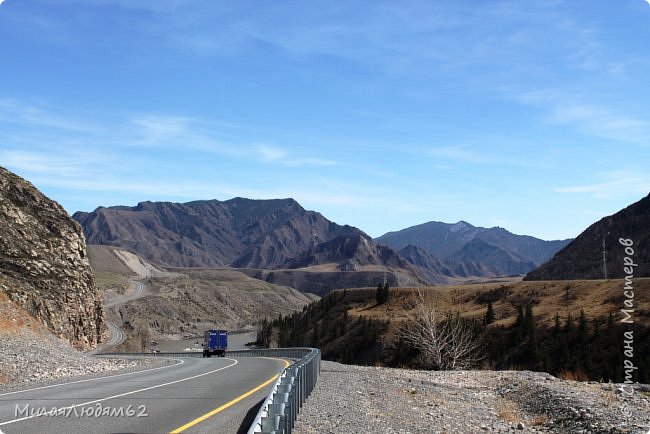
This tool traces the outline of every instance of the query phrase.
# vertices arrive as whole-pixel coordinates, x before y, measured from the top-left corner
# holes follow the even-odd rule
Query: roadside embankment
[[[544,373],[524,371],[420,371],[347,365],[324,361],[318,385],[302,409],[294,433],[424,433],[529,432],[552,433],[583,432],[647,433],[650,428],[650,399],[646,388],[639,386],[631,398],[624,400],[620,385],[566,381]]]

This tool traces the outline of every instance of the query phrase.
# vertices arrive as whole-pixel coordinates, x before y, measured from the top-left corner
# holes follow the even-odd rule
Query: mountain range
[[[223,266],[261,268],[285,268],[318,245],[342,237],[361,235],[368,237],[358,229],[347,226],[341,226],[327,220],[320,213],[304,210],[294,199],[258,200],[236,198],[222,202],[215,200],[181,203],[159,202],[142,202],[134,207],[101,207],[90,213],[77,212],[72,217],[82,225],[89,244],[108,245],[130,249],[161,265],[176,267],[208,267]]]
[[[499,227],[488,228],[476,227],[464,221],[453,224],[438,222],[430,222],[386,234],[376,239],[380,243],[385,244],[396,249],[413,264],[423,264],[425,269],[438,270],[442,275],[463,277],[474,276],[497,276],[525,274],[547,261],[559,250],[568,244],[570,240],[545,241],[531,236],[517,235]]]
[[[225,201],[212,200],[183,203],[157,202],[142,202],[133,207],[100,207],[91,213],[77,212],[73,216],[82,226],[88,243],[113,246],[128,249],[157,264],[169,267],[230,267],[245,270],[250,275],[285,284],[292,283],[312,291],[316,287],[337,288],[337,281],[364,286],[373,285],[386,273],[388,281],[393,284],[443,283],[455,278],[513,275],[524,274],[543,262],[564,245],[562,241],[544,241],[532,237],[515,235],[501,228],[477,228],[465,222],[450,224],[433,222],[396,232],[392,232],[374,240],[360,229],[332,222],[319,213],[306,210],[293,199],[258,200],[236,198]],[[273,274],[254,270],[274,270]]]
[[[619,278],[625,277],[626,273],[625,257],[627,256],[638,266],[631,266],[634,277],[650,277],[650,194],[639,201],[612,215],[603,218],[590,226],[546,263],[535,270],[527,274],[524,280],[561,280]],[[607,272],[606,277],[603,265],[603,250],[605,251],[606,265]],[[632,255],[625,251],[627,246],[632,249]],[[625,240],[623,245],[619,240]]]

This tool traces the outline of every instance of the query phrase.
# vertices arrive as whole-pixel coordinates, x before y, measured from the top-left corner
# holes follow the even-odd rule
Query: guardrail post
[[[280,415],[274,415],[272,416],[263,417],[261,421],[262,433],[275,433],[279,430],[280,424]]]

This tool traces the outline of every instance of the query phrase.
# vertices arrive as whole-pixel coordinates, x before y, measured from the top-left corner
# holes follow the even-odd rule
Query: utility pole
[[[603,245],[602,255],[603,257],[603,273],[604,279],[607,279],[607,272],[606,255],[607,257],[606,244],[605,237],[603,237],[602,245]]]
[[[383,286],[385,287],[387,282],[386,270],[384,270],[383,282]]]

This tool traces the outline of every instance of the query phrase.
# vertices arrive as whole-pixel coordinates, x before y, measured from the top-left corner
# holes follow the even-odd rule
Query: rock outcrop
[[[104,315],[101,301],[87,257],[85,240],[80,226],[66,212],[59,204],[46,197],[30,183],[0,166],[0,288],[8,297],[46,325],[56,336],[66,339],[78,349],[91,349],[100,341],[104,327]]]

